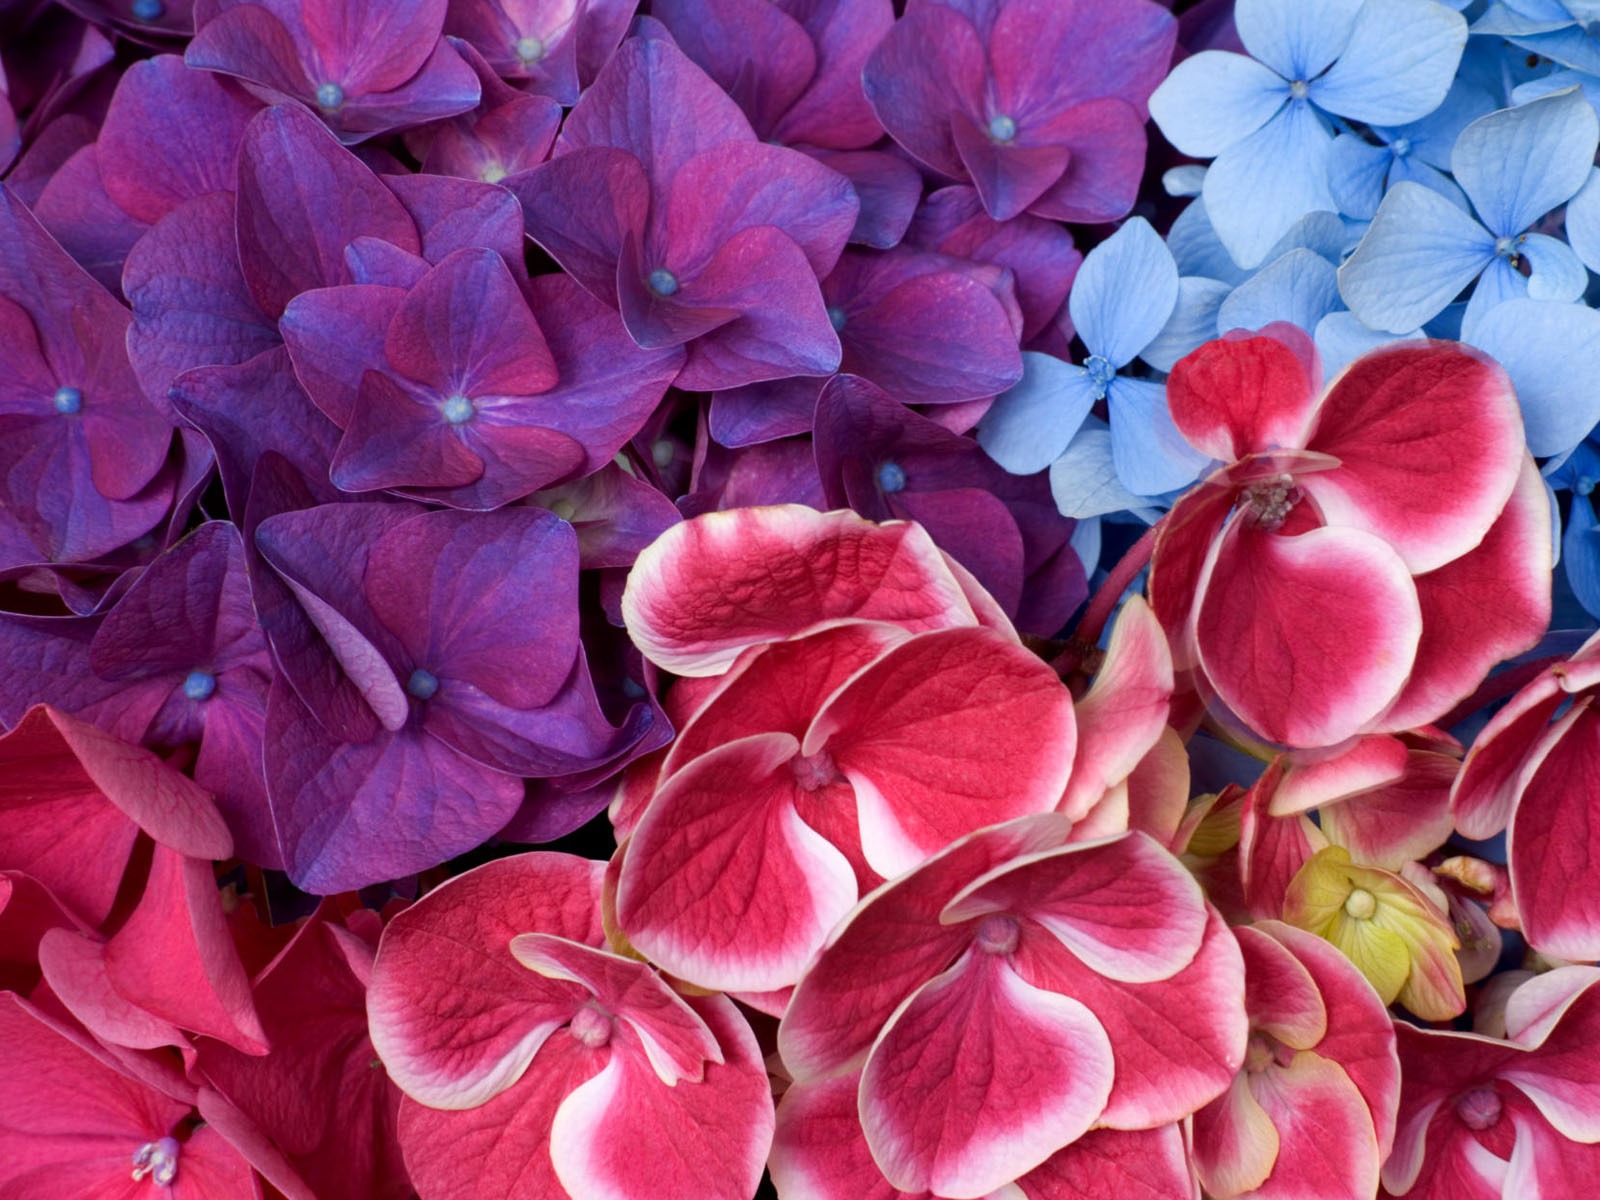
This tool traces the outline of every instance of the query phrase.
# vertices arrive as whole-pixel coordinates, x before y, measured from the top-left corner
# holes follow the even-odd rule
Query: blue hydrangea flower
[[[1336,135],[1330,154],[1329,188],[1341,214],[1367,222],[1373,218],[1386,190],[1395,183],[1412,182],[1433,189],[1465,210],[1469,205],[1463,192],[1448,176],[1451,150],[1463,129],[1473,121],[1492,112],[1498,105],[1486,91],[1459,78],[1439,108],[1421,120],[1397,127],[1375,126],[1370,129],[1377,145],[1350,130]]]
[[[1309,212],[1336,208],[1329,186],[1332,114],[1376,126],[1398,126],[1423,119],[1445,99],[1467,41],[1467,24],[1458,11],[1432,0],[1237,0],[1234,22],[1249,56],[1205,50],[1178,65],[1151,97],[1151,114],[1170,142],[1187,155],[1214,158],[1202,191],[1220,239],[1240,265],[1253,268],[1300,217]]]
[[[1179,271],[1167,246],[1143,218],[1133,218],[1086,256],[1069,297],[1069,315],[1089,354],[1081,366],[1040,354],[1025,354],[1024,380],[999,398],[978,427],[978,440],[996,461],[1015,474],[1030,474],[1051,465],[1067,448],[1094,406],[1103,400],[1109,417],[1112,453],[1117,480],[1133,496],[1154,496],[1189,484],[1208,460],[1185,442],[1168,413],[1164,383],[1119,374],[1164,330],[1178,299]]]
[[[1600,617],[1600,523],[1596,517],[1593,494],[1600,481],[1600,447],[1592,440],[1585,440],[1557,468],[1548,471],[1547,481],[1551,489],[1571,491],[1570,509],[1560,539],[1560,561],[1573,592],[1584,609],[1592,616]]]
[[[1592,0],[1495,0],[1472,24],[1471,33],[1502,37],[1520,47],[1568,67],[1591,74],[1600,74],[1600,4]]]
[[[1573,301],[1583,295],[1589,278],[1578,256],[1563,242],[1531,230],[1540,218],[1573,197],[1587,180],[1600,136],[1600,121],[1576,88],[1493,113],[1466,126],[1450,155],[1454,178],[1470,199],[1476,218],[1433,191],[1413,183],[1396,183],[1384,198],[1364,239],[1339,272],[1340,292],[1351,311],[1372,328],[1398,333],[1425,323],[1442,311],[1464,288],[1478,280],[1462,322],[1468,340],[1477,321],[1500,301],[1521,296],[1542,300]]]

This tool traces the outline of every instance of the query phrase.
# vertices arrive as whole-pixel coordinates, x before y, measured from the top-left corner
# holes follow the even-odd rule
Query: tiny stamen
[[[173,1137],[163,1137],[157,1141],[143,1144],[134,1153],[131,1177],[135,1182],[149,1176],[152,1182],[163,1188],[170,1187],[176,1177],[180,1145]]]
[[[1300,499],[1302,494],[1290,475],[1282,474],[1272,480],[1251,485],[1244,490],[1242,502],[1258,525],[1269,531],[1279,528]]]

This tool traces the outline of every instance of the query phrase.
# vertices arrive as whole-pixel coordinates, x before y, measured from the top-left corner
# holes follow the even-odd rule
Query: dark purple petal
[[[173,403],[181,415],[203,432],[213,448],[230,512],[244,514],[254,467],[264,453],[274,451],[293,463],[322,502],[338,498],[328,478],[329,465],[338,443],[339,431],[311,401],[296,380],[286,349],[278,346],[240,365],[196,368],[186,373],[173,390]]]
[[[814,277],[802,251],[785,235],[772,227],[754,227],[732,237],[693,280],[684,285],[684,292],[706,306],[737,311],[740,318],[691,343],[688,362],[676,383],[687,390],[712,391],[758,381],[796,375],[826,375],[838,369],[840,348]]]
[[[165,396],[177,376],[195,366],[240,364],[281,342],[273,320],[257,306],[240,270],[233,230],[235,206],[231,193],[213,193],[184,203],[164,217],[131,251],[123,275],[123,287],[134,317],[127,339],[129,357],[148,396]]]
[[[388,529],[371,548],[361,587],[374,617],[394,636],[414,668],[428,672],[442,703],[457,684],[468,686],[507,706],[526,710],[547,704],[566,681],[578,650],[578,541],[570,526],[542,508],[514,507],[488,514],[431,511]]]
[[[850,180],[860,207],[850,241],[885,250],[900,243],[917,211],[922,192],[922,178],[917,168],[904,158],[888,152],[864,150],[860,151],[812,151],[815,157]]]
[[[348,492],[365,492],[397,487],[455,488],[474,483],[484,474],[484,462],[465,442],[443,410],[443,404],[404,388],[388,375],[376,370],[365,373],[354,407],[331,466],[331,478],[338,487]],[[561,447],[551,447],[559,455]]]
[[[517,201],[505,189],[474,181],[423,175],[400,174],[382,176],[383,183],[393,192],[414,221],[422,242],[420,255],[430,263],[437,264],[454,251],[469,247],[488,247],[498,252],[518,279],[526,278],[523,217]]]
[[[423,870],[477,846],[503,826],[516,811],[524,791],[519,779],[475,764],[411,723],[396,731],[383,731],[367,743],[351,744],[332,737],[282,682],[276,682],[269,698],[266,741],[268,793],[291,881],[313,894],[333,894]]]
[[[1002,138],[992,132],[992,126],[981,126],[965,112],[955,111],[950,114],[953,141],[967,176],[972,180],[989,214],[997,221],[1006,221],[1026,210],[1060,179],[1072,156],[1068,148],[1052,142],[1029,143],[1020,136],[1014,123],[1008,126],[1009,133]],[[1010,118],[994,117],[995,122]]]
[[[52,236],[92,276],[110,291],[119,292],[124,263],[133,247],[150,227],[143,221],[129,215],[108,195],[102,175],[98,147],[91,144],[75,152],[46,183],[35,205],[35,215]]]
[[[691,276],[733,236],[749,228],[771,226],[783,231],[801,248],[816,275],[823,276],[833,269],[854,225],[859,206],[848,180],[816,160],[792,150],[752,142],[730,142],[689,159],[675,174],[666,193],[664,220],[653,217],[645,244],[648,268],[665,267],[680,277]]]
[[[649,183],[642,164],[629,152],[600,146],[567,153],[529,172],[506,179],[506,185],[522,204],[528,235],[542,247],[593,296],[614,306],[617,302],[617,272],[626,238],[642,236],[650,204]]]
[[[611,461],[587,478],[534,494],[529,500],[547,508],[572,525],[578,537],[580,564],[584,569],[631,566],[638,553],[680,519],[677,509],[663,494],[616,463]]]
[[[755,140],[749,124],[735,103],[670,41],[635,36],[622,44],[569,115],[556,148],[557,158],[586,147],[613,147],[637,158],[654,187],[665,187],[693,156],[726,142]]]
[[[894,25],[868,58],[862,78],[868,101],[889,135],[917,159],[952,178],[965,178],[965,171],[951,136],[951,111],[965,111],[973,120],[987,119],[982,112],[986,75],[986,54],[978,33],[963,15],[938,3],[915,6]]]
[[[183,202],[211,192],[233,190],[235,156],[249,119],[261,105],[210,73],[189,69],[178,55],[162,55],[130,65],[111,100],[98,143],[99,166],[107,193],[130,216],[153,224]]]
[[[381,370],[386,364],[384,346],[389,324],[406,297],[399,288],[356,284],[304,292],[291,300],[278,324],[296,375],[312,400],[341,429],[353,422],[362,381],[368,371]]]
[[[825,380],[813,377],[771,380],[716,392],[712,399],[709,417],[709,430],[713,438],[723,446],[737,448],[805,433],[811,428],[817,399]]]
[[[811,38],[798,22],[770,0],[660,0],[652,5],[651,14],[667,26],[681,50],[710,76],[743,110],[758,137],[769,140],[785,112],[797,101],[813,79],[818,64]]]
[[[1036,215],[1058,220],[1094,224],[1121,218],[1131,210],[1144,168],[1146,145],[1144,119],[1133,106],[1117,98],[1090,100],[1074,108],[1052,123],[1049,136],[1060,139],[1072,155],[1064,173],[1030,208]]]
[[[357,235],[376,236],[412,252],[421,252],[413,222],[391,192],[360,160],[339,145],[319,122],[298,107],[282,106],[263,111],[251,121],[240,149],[237,215],[238,256],[247,283],[260,308],[275,319],[293,297],[307,290],[350,282],[343,249]]]

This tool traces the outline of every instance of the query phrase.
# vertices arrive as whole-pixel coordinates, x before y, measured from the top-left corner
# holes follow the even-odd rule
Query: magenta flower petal
[[[1399,555],[1379,538],[1357,529],[1324,527],[1289,538],[1251,528],[1235,516],[1216,544],[1203,581],[1196,630],[1203,665],[1223,701],[1252,726],[1273,739],[1297,745],[1331,745],[1356,733],[1389,705],[1404,684],[1416,654],[1422,623],[1414,586]]]
[[[878,526],[846,512],[821,514],[794,505],[709,514],[675,527],[639,556],[622,603],[631,637],[648,659],[680,675],[719,675],[749,645],[797,634],[818,624],[844,618],[890,621],[912,631],[975,624],[972,607],[942,557],[920,527],[897,524]]]
[[[527,971],[510,953],[511,940],[521,933],[543,932],[598,948],[604,941],[597,908],[603,864],[564,855],[532,853],[492,862],[454,878],[390,921],[379,948],[368,990],[371,1035],[391,1077],[408,1093],[451,1108],[473,1108],[513,1085],[550,1034],[568,1021],[585,994],[581,985]],[[473,997],[470,1018],[462,1020],[462,995]]]
[[[749,736],[697,757],[659,790],[633,832],[618,883],[617,920],[635,945],[675,974],[706,987],[759,991],[793,985],[831,928],[857,901],[856,876],[847,857],[801,818],[796,805],[808,788],[797,776],[799,743],[791,734],[767,733]],[[835,783],[825,800],[849,804],[847,790]]]
[[[904,1191],[929,1191],[946,1196],[980,1197],[1023,1175],[1086,1132],[1096,1122],[1112,1088],[1112,1048],[1096,1016],[1075,999],[1030,985],[1001,959],[987,952],[981,938],[956,965],[928,982],[900,1007],[866,1059],[860,1086],[861,1123],[874,1158],[891,1184]]]
[[[1483,540],[1514,490],[1524,458],[1516,398],[1503,372],[1492,362],[1465,348],[1444,356],[1434,347],[1408,346],[1364,357],[1342,375],[1318,408],[1305,448],[1337,457],[1340,466],[1306,477],[1304,486],[1328,521],[1374,532],[1398,550],[1409,569],[1420,574],[1458,558]]]
[[[778,1043],[783,1061],[798,1083],[820,1079],[859,1064],[902,1003],[955,960],[973,937],[969,927],[940,924],[939,913],[967,884],[1010,859],[1061,844],[1069,826],[1065,820],[1048,814],[981,830],[952,844],[911,874],[887,883],[855,910],[829,941],[800,982],[780,1027]]]
[[[977,828],[1055,807],[1071,771],[1076,737],[1070,694],[1038,659],[993,630],[959,629],[926,633],[889,650],[842,689],[814,721],[800,748],[807,757],[827,751],[855,791],[865,861],[889,878],[911,868],[957,838]]]
[[[863,80],[869,104],[897,142],[919,160],[950,178],[961,179],[967,175],[954,141],[949,113],[955,106],[975,116],[982,108],[986,71],[986,51],[977,30],[959,11],[941,4],[919,4],[898,20],[878,44],[865,65]]]

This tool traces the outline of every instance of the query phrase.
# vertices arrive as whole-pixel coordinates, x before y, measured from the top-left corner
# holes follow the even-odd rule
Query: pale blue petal
[[[1249,275],[1237,265],[1222,244],[1210,222],[1202,199],[1196,199],[1181,212],[1169,230],[1167,244],[1182,277],[1197,276],[1239,284]]]
[[[1051,465],[1049,477],[1053,497],[1061,514],[1080,519],[1097,517],[1142,506],[1144,498],[1129,492],[1118,480],[1112,456],[1112,436],[1108,428],[1096,423],[1081,430],[1062,456]]]
[[[1362,220],[1370,220],[1375,213],[1384,193],[1386,180],[1391,164],[1397,162],[1393,153],[1387,146],[1374,146],[1354,133],[1343,133],[1335,137],[1329,156],[1329,190],[1340,212]]]
[[[1294,249],[1309,249],[1336,265],[1342,261],[1347,251],[1351,249],[1360,238],[1351,236],[1349,225],[1333,211],[1318,211],[1309,213],[1296,222],[1290,229],[1270,250],[1263,261],[1270,262]]]
[[[1319,116],[1307,102],[1291,103],[1260,130],[1218,156],[1209,168],[1203,190],[1207,213],[1220,240],[1238,265],[1251,269],[1261,263],[1275,243],[1306,213],[1336,208],[1328,187],[1328,155],[1332,137]]]
[[[1012,474],[1029,475],[1044,469],[1064,450],[1098,398],[1097,390],[1083,368],[1042,353],[1026,352],[1022,355],[1024,371],[1021,381],[997,398],[978,426],[977,439],[995,462]]]
[[[1518,0],[1514,5],[1498,2],[1491,3],[1484,13],[1472,23],[1472,32],[1476,34],[1512,37],[1541,33],[1559,29],[1572,24],[1573,20],[1571,13],[1565,10],[1559,0]]]
[[[1289,98],[1288,83],[1267,67],[1243,55],[1222,51],[1204,51],[1179,63],[1149,98],[1150,114],[1168,141],[1184,153],[1197,157],[1212,157],[1260,129]]]
[[[1582,298],[1588,288],[1588,271],[1573,250],[1564,242],[1544,234],[1528,234],[1518,241],[1518,252],[1527,258],[1531,271],[1527,284],[1527,293],[1531,299],[1568,303]]]
[[[1600,108],[1600,79],[1578,71],[1562,69],[1518,85],[1511,92],[1511,102],[1518,106],[1575,86],[1579,88],[1592,108]]]
[[[1579,91],[1571,90],[1488,115],[1468,125],[1458,139],[1452,155],[1452,172],[1471,200],[1485,226],[1498,236],[1514,236],[1526,230],[1540,217],[1570,199],[1586,181],[1600,138],[1600,122]]]
[[[1086,255],[1075,278],[1069,299],[1069,313],[1079,336],[1091,354],[1102,356],[1118,369],[1128,363],[1160,333],[1170,317],[1178,298],[1179,274],[1172,253],[1144,217],[1133,217]]]
[[[1254,56],[1289,80],[1307,80],[1321,73],[1347,47],[1361,6],[1361,0],[1237,0],[1234,11],[1235,27],[1244,46]]]
[[[1354,120],[1385,125],[1397,125],[1421,119],[1439,107],[1450,88],[1469,36],[1466,19],[1432,0],[1368,0],[1359,11],[1347,47],[1330,69],[1309,85],[1312,100],[1325,109]]]
[[[1163,188],[1169,196],[1184,198],[1195,197],[1200,194],[1206,170],[1203,166],[1191,164],[1172,168],[1163,173],[1162,180]]]
[[[1522,409],[1528,447],[1537,458],[1565,453],[1580,442],[1600,420],[1600,313],[1583,305],[1513,298],[1485,313],[1472,332],[1472,343],[1499,361],[1513,381]]]
[[[1517,45],[1563,66],[1589,74],[1600,74],[1600,42],[1579,27],[1570,27],[1549,33],[1532,35],[1514,39]]]
[[[1102,544],[1102,523],[1099,517],[1078,518],[1069,539],[1069,544],[1083,566],[1085,577],[1091,579],[1098,567]],[[1107,439],[1107,456],[1109,456],[1109,439]]]
[[[1131,492],[1148,498],[1191,484],[1211,460],[1184,440],[1173,421],[1167,405],[1165,384],[1119,377],[1113,381],[1108,396],[1113,458],[1118,479]]]
[[[1437,110],[1420,120],[1396,127],[1382,128],[1376,131],[1391,145],[1398,143],[1409,147],[1409,155],[1442,170],[1448,170],[1453,147],[1462,130],[1473,121],[1500,107],[1486,89],[1466,79],[1458,78]]]
[[[1570,246],[1590,269],[1600,272],[1600,169],[1591,169],[1585,184],[1567,205],[1565,216],[1566,235]]]
[[[1561,521],[1558,501],[1555,493],[1548,482],[1545,483],[1545,493],[1548,505],[1552,538],[1552,569],[1561,566],[1564,555],[1561,532]]]
[[[1177,361],[1204,343],[1219,337],[1218,310],[1233,289],[1232,284],[1197,276],[1185,276],[1180,279],[1178,300],[1167,326],[1140,354],[1141,359],[1158,370],[1170,371]]]
[[[1351,362],[1372,350],[1399,340],[1422,337],[1420,329],[1401,336],[1374,330],[1362,324],[1352,313],[1342,311],[1329,314],[1318,323],[1314,338],[1322,364],[1325,379],[1331,380]]]
[[[1480,323],[1490,311],[1508,300],[1527,297],[1527,279],[1504,258],[1497,256],[1482,273],[1467,302],[1461,320],[1460,335],[1462,340],[1473,341]]]
[[[1325,259],[1307,249],[1297,249],[1275,260],[1233,291],[1219,308],[1217,326],[1223,333],[1235,329],[1257,330],[1275,321],[1286,321],[1310,333],[1327,314],[1340,306],[1336,268]]]
[[[1397,334],[1414,329],[1436,315],[1495,258],[1494,239],[1482,227],[1442,197],[1418,184],[1400,183],[1388,192],[1364,239],[1339,271],[1339,287],[1346,304],[1366,326]]]
[[[1561,540],[1562,556],[1565,562],[1567,578],[1579,602],[1590,615],[1600,615],[1600,529],[1597,525],[1591,497],[1574,493],[1569,519]]]
[[[1464,192],[1443,172],[1414,156],[1396,160],[1390,170],[1389,185],[1401,182],[1412,182],[1428,188],[1447,199],[1464,213],[1471,213],[1471,206]]]

